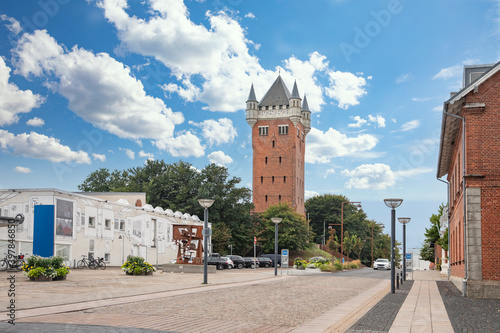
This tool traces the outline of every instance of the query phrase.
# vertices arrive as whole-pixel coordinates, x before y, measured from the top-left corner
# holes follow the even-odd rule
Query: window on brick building
[[[275,141],[273,139],[272,144],[273,149],[275,146]]]
[[[279,195],[279,202],[281,202],[281,195]]]
[[[282,160],[281,156],[279,156],[279,162],[281,165]]]
[[[297,137],[301,136],[300,135],[300,131],[297,127]]]
[[[272,183],[274,183],[275,178],[276,177],[272,176]]]
[[[267,166],[268,162],[268,157],[265,157],[265,163]]]
[[[268,134],[268,126],[259,126],[259,135],[262,136],[267,136]]]
[[[282,135],[287,135],[288,133],[288,125],[280,125],[278,126],[279,128],[279,134]]]
[[[262,175],[261,177],[261,183],[263,183],[263,181],[264,177]]]
[[[286,176],[284,176],[284,183],[286,183]]]
[[[266,194],[265,196],[265,202],[269,201],[268,200],[268,196]]]

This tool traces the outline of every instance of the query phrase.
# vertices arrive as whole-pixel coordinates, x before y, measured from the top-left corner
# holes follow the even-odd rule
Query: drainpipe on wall
[[[465,151],[466,153],[465,144],[466,126],[464,117],[453,114],[443,111],[444,114],[457,118],[462,120],[462,144],[463,166],[463,221],[464,235],[463,239],[464,245],[464,279],[462,285],[462,296],[465,297],[467,296],[467,287],[468,271],[467,262],[468,264],[467,257],[467,246],[466,211],[466,177],[465,179],[466,171],[466,162]]]
[[[437,178],[437,180],[447,184],[447,206],[448,234],[448,271],[447,273],[448,277],[448,281],[450,280],[451,268],[451,262],[450,257],[451,259],[450,248],[450,183],[447,181]]]

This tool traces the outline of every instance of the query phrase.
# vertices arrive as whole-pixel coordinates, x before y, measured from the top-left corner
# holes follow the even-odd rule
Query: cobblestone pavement
[[[457,289],[453,283],[448,281],[438,281],[437,284],[455,333],[487,333],[500,332],[500,300],[484,299],[475,299],[465,298],[461,296],[461,292]]]
[[[413,281],[405,281],[403,285],[400,285],[400,288],[396,290],[395,294],[389,293],[364,316],[346,331],[346,333],[371,333],[388,332],[399,310],[400,309],[413,285]]]

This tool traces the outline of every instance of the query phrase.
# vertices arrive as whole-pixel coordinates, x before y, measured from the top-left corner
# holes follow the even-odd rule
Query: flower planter
[[[296,269],[301,270],[305,270],[305,267],[301,266],[297,266]]]
[[[63,275],[65,276],[57,276],[53,278],[53,281],[66,280],[67,275]]]
[[[32,281],[43,282],[47,281],[51,281],[54,279],[51,277],[40,276],[38,277],[30,277],[31,282]]]
[[[153,275],[153,274],[152,270],[151,272],[146,272],[145,275]]]

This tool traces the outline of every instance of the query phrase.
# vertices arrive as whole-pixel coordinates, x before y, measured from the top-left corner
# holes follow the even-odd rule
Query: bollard
[[[396,281],[397,283],[396,282],[397,288],[398,290],[399,288],[399,273],[397,273],[396,276]]]
[[[403,285],[403,281],[404,281],[403,277],[403,273],[401,273],[400,280],[401,285]]]

